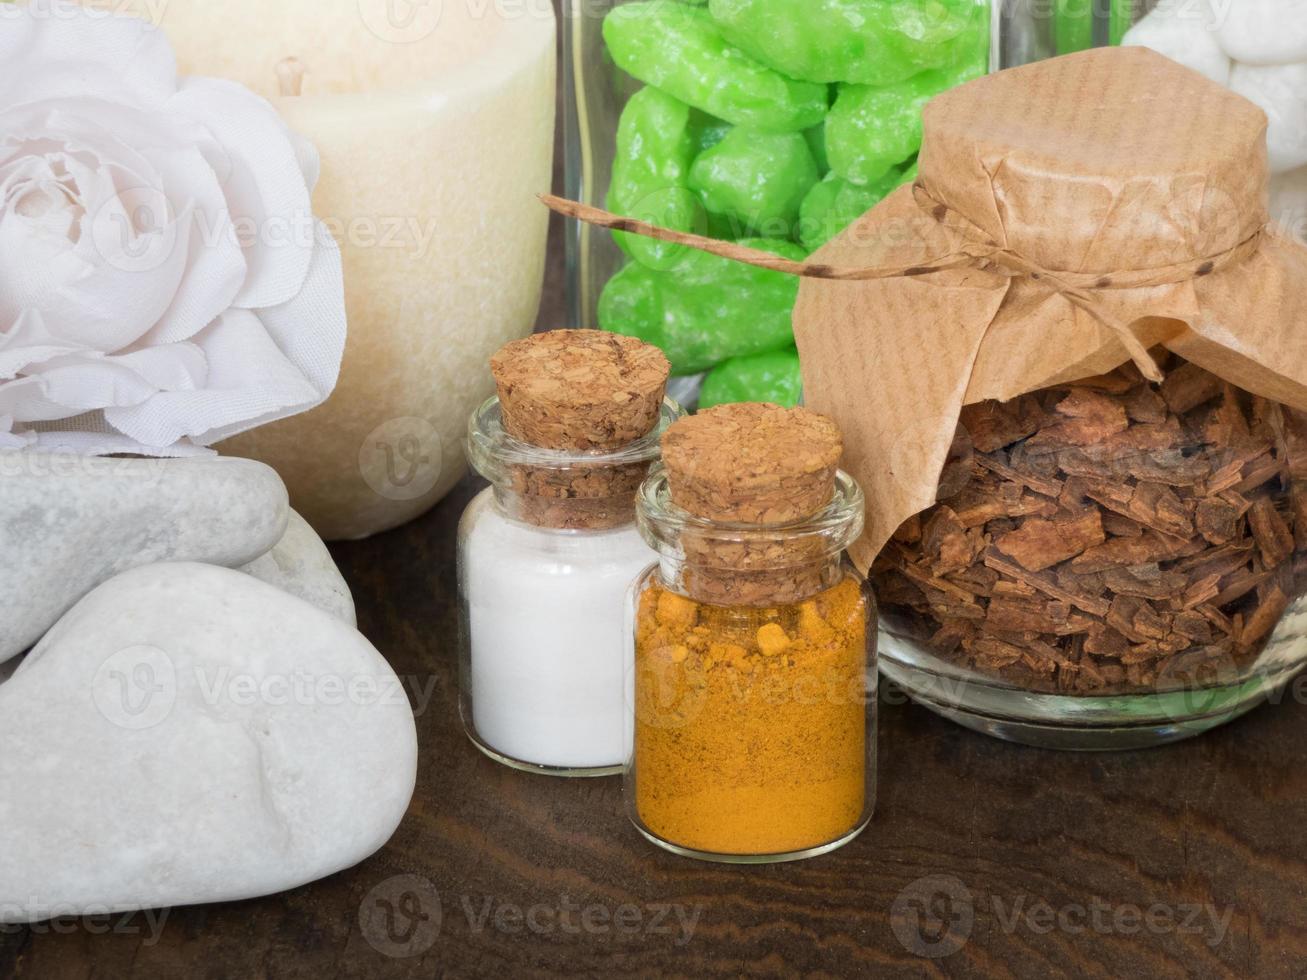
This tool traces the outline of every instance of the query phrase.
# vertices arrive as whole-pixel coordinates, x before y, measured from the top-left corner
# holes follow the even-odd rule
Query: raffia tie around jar
[[[800,602],[828,588],[832,565],[827,544],[814,536],[786,536],[784,529],[818,513],[833,497],[835,479],[843,448],[839,431],[829,419],[804,409],[787,410],[772,404],[724,405],[678,422],[663,439],[663,455],[673,502],[691,515],[712,524],[701,529],[690,523],[680,535],[685,556],[684,587],[689,596],[701,602],[725,606],[752,606]]]
[[[657,428],[671,366],[659,349],[633,339],[595,331],[557,330],[510,343],[492,357],[491,368],[498,391],[504,431],[527,447],[576,454],[595,453],[595,465],[512,465],[510,483],[513,517],[537,527],[603,530],[631,522],[636,492],[648,473],[649,462],[604,463],[602,459],[646,437]]]
[[[554,199],[549,205],[587,221],[697,247],[752,264],[805,276],[794,318],[808,406],[833,418],[845,435],[846,467],[866,490],[867,529],[851,555],[864,571],[903,521],[933,505],[964,404],[1009,401],[1023,394],[1104,374],[1132,360],[1146,380],[1162,379],[1150,350],[1158,345],[1241,389],[1286,406],[1307,411],[1307,348],[1298,333],[1307,316],[1307,250],[1268,220],[1265,115],[1251,103],[1144,47],[1089,51],[992,75],[947,92],[926,106],[919,181],[894,193],[811,258],[798,264],[736,246],[670,232]]]

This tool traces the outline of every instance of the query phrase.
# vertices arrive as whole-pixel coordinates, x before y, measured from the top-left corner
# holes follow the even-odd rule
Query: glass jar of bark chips
[[[493,484],[469,505],[459,529],[459,567],[463,620],[461,711],[468,735],[488,756],[516,768],[558,775],[601,775],[619,772],[629,753],[625,722],[628,645],[623,603],[630,583],[654,557],[635,528],[635,494],[659,452],[659,438],[681,411],[663,395],[670,367],[659,350],[636,341],[592,331],[554,331],[511,343],[494,356],[491,366],[499,393],[474,414],[469,427],[469,457],[476,470]]]
[[[806,270],[795,319],[809,406],[833,416],[847,436],[849,467],[869,493],[867,532],[852,554],[873,576],[883,610],[882,669],[921,702],[964,724],[1007,738],[1058,747],[1107,748],[1148,745],[1190,735],[1230,719],[1285,685],[1307,660],[1303,614],[1307,606],[1307,358],[1307,252],[1267,221],[1266,117],[1251,103],[1149,51],[1121,49],[1080,54],[994,75],[940,96],[927,107],[919,177],[826,247]]]
[[[1057,744],[1145,744],[1187,734],[1228,718],[1299,669],[1303,653],[1299,627],[1277,630],[1303,593],[1307,545],[1307,417],[1233,385],[1174,356],[1160,358],[1167,378],[1157,387],[1131,367],[1002,402],[966,406],[936,506],[904,523],[874,566],[874,581],[884,606],[888,671],[949,715],[964,710],[991,731]],[[1028,714],[1052,713],[1050,721],[1011,719],[1012,690],[1024,691]],[[1079,737],[1053,726],[1106,724]],[[949,689],[949,677],[971,682]]]
[[[862,529],[864,501],[855,481],[837,469],[843,446],[833,422],[813,412],[752,403],[718,407],[674,424],[663,440],[665,466],[656,468],[639,495],[640,528],[661,561],[642,576],[632,592],[636,660],[632,688],[635,749],[628,773],[627,796],[633,821],[647,838],[674,852],[703,859],[747,863],[789,860],[825,853],[855,838],[871,817],[875,796],[875,606],[859,574],[841,556]]]

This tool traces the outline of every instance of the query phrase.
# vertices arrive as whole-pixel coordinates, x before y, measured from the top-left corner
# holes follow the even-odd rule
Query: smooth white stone
[[[1123,45],[1148,47],[1222,85],[1228,85],[1231,77],[1231,61],[1219,44],[1214,28],[1214,17],[1207,0],[1186,0],[1182,3],[1175,0],[1165,0],[1124,36]]]
[[[1284,173],[1307,165],[1307,64],[1265,67],[1237,63],[1232,71],[1231,88],[1263,109],[1269,118],[1268,142],[1270,169],[1273,174]]]
[[[267,554],[244,566],[240,570],[312,604],[353,626],[357,623],[355,606],[350,590],[321,538],[298,513],[292,510],[285,534],[279,543]]]
[[[0,663],[28,649],[69,608],[96,586],[127,569],[162,561],[197,561],[237,568],[268,552],[285,533],[289,510],[286,488],[274,470],[244,459],[108,459],[13,452],[0,455]]]
[[[199,564],[160,564],[125,572],[88,595],[54,627],[0,691],[0,817],[6,844],[0,848],[0,923],[244,899],[291,889],[354,865],[381,848],[397,828],[414,791],[417,751],[414,718],[401,683],[385,660],[358,632],[311,605],[240,572]]]
[[[1307,61],[1307,4],[1300,0],[1215,0],[1220,12],[1218,36],[1223,49],[1235,60],[1256,65],[1268,65]]]

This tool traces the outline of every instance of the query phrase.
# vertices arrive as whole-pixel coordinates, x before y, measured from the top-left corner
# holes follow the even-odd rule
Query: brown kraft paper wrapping
[[[941,95],[927,106],[917,184],[899,189],[805,263],[793,263],[723,243],[668,232],[553,200],[551,206],[590,221],[670,240],[805,277],[794,315],[807,406],[836,420],[845,438],[845,465],[867,492],[867,527],[851,554],[863,572],[903,521],[931,506],[963,406],[990,399],[1005,401],[1031,391],[1104,373],[1132,360],[1154,381],[1161,378],[1147,351],[1158,344],[1250,392],[1307,411],[1307,251],[1269,221],[1266,116],[1249,101],[1146,48],[1115,48],[1085,52],[991,75]]]
[[[1255,105],[1145,48],[1092,51],[990,76],[939,97],[927,107],[918,186],[899,190],[813,258],[815,262],[844,267],[918,264],[978,244],[995,244],[1038,272],[1024,272],[1003,264],[852,283],[805,280],[794,315],[808,405],[835,418],[846,438],[846,464],[868,493],[868,527],[853,556],[864,571],[902,521],[932,505],[963,404],[1018,395],[1109,371],[1132,357],[1117,331],[1048,282],[1047,270],[1128,328],[1143,349],[1159,344],[1248,391],[1307,410],[1307,252],[1268,224],[1265,116]]]

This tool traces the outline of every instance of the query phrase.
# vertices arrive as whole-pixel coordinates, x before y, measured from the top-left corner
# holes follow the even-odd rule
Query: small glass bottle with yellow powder
[[[812,857],[841,847],[862,832],[874,811],[876,776],[876,721],[875,604],[865,583],[842,553],[861,534],[865,499],[854,481],[838,469],[843,443],[834,422],[812,411],[741,403],[715,408],[674,423],[662,440],[663,458],[641,490],[637,506],[641,532],[661,559],[636,581],[629,604],[636,644],[631,684],[633,752],[626,774],[630,816],[643,835],[670,851],[702,859],[740,863],[767,863]]]

